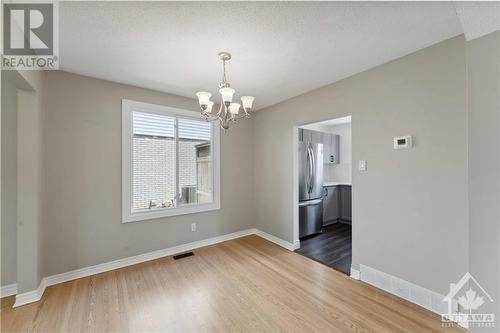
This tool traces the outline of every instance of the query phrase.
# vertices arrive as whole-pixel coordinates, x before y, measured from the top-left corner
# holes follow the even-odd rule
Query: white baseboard
[[[184,252],[234,239],[255,234],[259,236],[291,251],[295,250],[293,244],[254,228],[253,228],[211,238],[180,245],[167,248],[143,254],[96,265],[46,277],[43,278],[38,288],[35,290],[16,295],[15,307],[34,302],[40,300],[46,287],[76,279],[85,277],[117,269],[152,260]]]
[[[352,266],[350,269],[350,277],[356,280],[360,280],[360,271],[355,269]]]
[[[219,243],[230,240],[250,235],[255,233],[252,228],[220,236],[171,247],[143,254],[96,265],[67,272],[51,276],[44,278],[46,286],[49,286],[80,278],[125,267],[144,262],[172,255]]]
[[[17,283],[12,283],[14,284],[11,284],[3,286],[0,287],[0,298],[1,298],[18,294],[17,293]]]
[[[16,295],[15,302],[13,306],[14,307],[16,307],[34,302],[40,300],[45,290],[46,286],[43,279],[42,280],[40,284],[37,289],[27,292],[19,294]]]
[[[295,240],[293,244],[293,249],[295,250],[300,249],[300,240]]]
[[[367,266],[360,264],[360,280],[401,298],[418,305],[439,315],[444,314],[448,312],[447,303],[443,301],[446,296],[428,289],[391,275]],[[453,311],[458,311],[458,303],[453,305]],[[353,274],[353,270],[351,267],[351,277]]]
[[[255,234],[263,238],[280,246],[290,251],[294,251],[295,249],[295,244],[292,243],[284,240],[273,235],[267,233],[263,231],[256,229],[255,230]]]

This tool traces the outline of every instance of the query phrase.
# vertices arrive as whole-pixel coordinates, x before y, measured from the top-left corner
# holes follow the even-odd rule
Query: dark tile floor
[[[301,239],[300,244],[301,248],[295,251],[296,252],[333,268],[346,274],[350,274],[350,270],[352,258],[352,238],[351,225],[340,223],[337,223],[324,227],[322,233]]]

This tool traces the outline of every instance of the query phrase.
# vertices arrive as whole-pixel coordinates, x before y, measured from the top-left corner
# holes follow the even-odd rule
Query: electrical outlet
[[[359,162],[358,167],[359,171],[366,171],[367,169],[367,161],[365,160],[359,160]]]
[[[196,223],[192,223],[191,226],[191,231],[194,232],[197,230],[197,224]]]

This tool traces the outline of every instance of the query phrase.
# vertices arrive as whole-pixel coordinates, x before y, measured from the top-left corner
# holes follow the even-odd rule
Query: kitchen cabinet
[[[311,140],[311,134],[309,130],[301,128],[299,128],[299,142],[310,142]]]
[[[338,186],[328,186],[324,187],[323,210],[323,226],[334,223],[338,221],[340,217],[340,190]]]
[[[311,142],[316,143],[323,143],[323,134],[322,132],[314,131],[310,131],[311,133]]]
[[[340,139],[339,135],[323,132],[299,128],[299,142],[323,143],[323,163],[332,165],[340,163],[339,148],[339,143]]]
[[[323,132],[322,132],[300,128],[299,129],[299,142],[303,142],[322,143],[323,145]]]
[[[333,186],[324,186],[323,205],[323,226],[338,222],[350,224],[352,223],[352,187],[349,185],[337,185]]]
[[[327,133],[322,133],[322,140],[324,147],[324,164],[331,164],[331,165],[340,163],[339,148],[339,143],[340,139],[339,135]]]
[[[341,186],[340,189],[340,196],[341,200],[340,211],[341,212],[340,216],[340,220],[342,220],[342,221],[350,224],[352,220],[352,187],[350,186]]]

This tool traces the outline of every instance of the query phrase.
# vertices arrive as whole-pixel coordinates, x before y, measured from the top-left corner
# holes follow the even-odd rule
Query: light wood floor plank
[[[12,309],[13,297],[3,299],[0,315],[2,332],[225,332],[274,332],[278,331],[307,332],[464,332],[457,328],[443,328],[438,315],[358,281],[352,279],[328,267],[295,253],[283,249],[257,236],[250,236],[194,250],[195,256],[174,261],[172,256],[48,287],[41,301]]]

